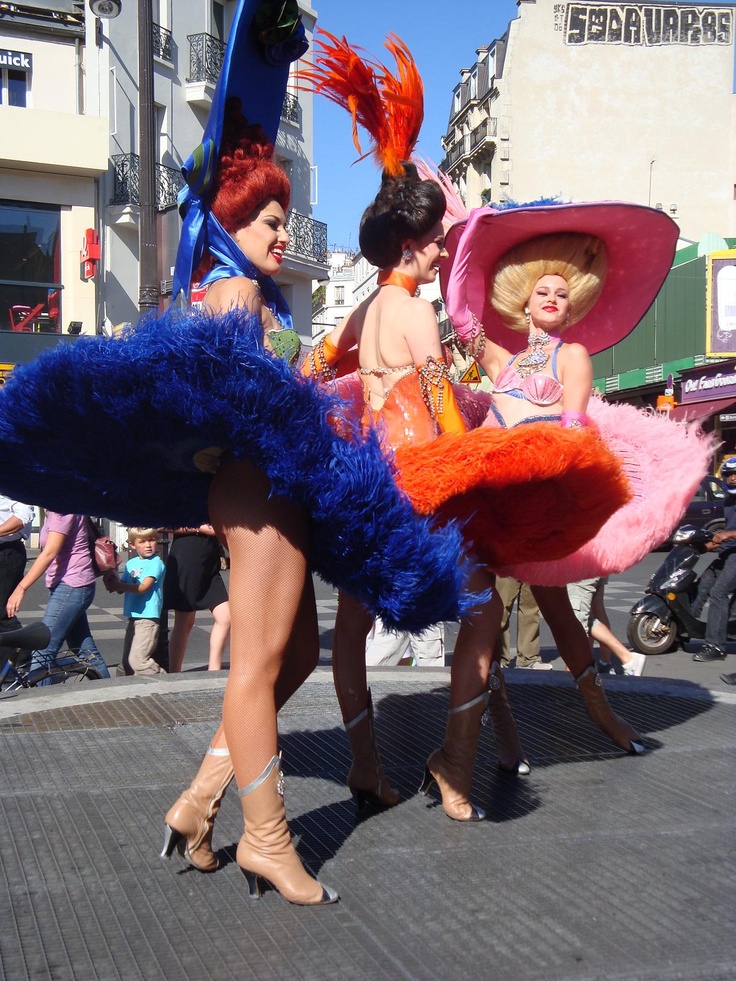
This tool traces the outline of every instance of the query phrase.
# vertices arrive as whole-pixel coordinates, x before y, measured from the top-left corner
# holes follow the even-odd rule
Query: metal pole
[[[154,144],[155,136],[155,124],[153,78],[152,23],[151,0],[138,0],[138,68],[139,84],[138,107],[139,139],[139,198],[140,214],[139,237],[139,309],[141,313],[159,309],[159,294],[155,210],[156,181]]]

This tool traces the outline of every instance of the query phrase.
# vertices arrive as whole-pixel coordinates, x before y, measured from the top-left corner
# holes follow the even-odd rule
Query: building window
[[[28,82],[31,76],[26,72],[9,69],[3,69],[0,73],[0,104],[19,107],[27,107],[28,99]]]
[[[45,332],[58,333],[62,321],[60,307],[61,290],[60,207],[21,202],[0,200],[0,329],[24,332]]]
[[[335,305],[345,305],[345,286],[335,286]]]

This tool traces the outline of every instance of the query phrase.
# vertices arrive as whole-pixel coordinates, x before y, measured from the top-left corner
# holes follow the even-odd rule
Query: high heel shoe
[[[502,666],[496,661],[492,662],[489,678],[489,694],[488,705],[482,719],[482,724],[492,723],[496,746],[496,751],[499,767],[503,772],[514,775],[525,776],[531,774],[531,767],[523,752],[516,722],[511,709]]]
[[[212,848],[214,821],[218,812],[227,787],[234,774],[228,748],[217,749],[210,747],[191,786],[185,790],[166,815],[164,845],[159,857],[169,859],[175,850],[193,866],[203,872],[213,872],[219,868],[219,861]]]
[[[376,743],[373,722],[373,709],[371,693],[369,688],[367,707],[349,722],[345,723],[345,728],[350,744],[353,760],[347,779],[347,784],[355,801],[357,814],[359,818],[368,807],[383,808],[395,806],[400,800],[400,795],[389,783],[384,773],[380,756]]]
[[[620,748],[633,755],[641,754],[646,750],[640,737],[630,724],[614,713],[606,697],[601,678],[596,671],[595,667],[592,663],[575,680],[579,690],[584,700],[586,709],[593,722]]]
[[[485,819],[485,812],[470,801],[469,797],[480,729],[480,721],[488,700],[488,693],[484,692],[476,698],[460,706],[449,710],[445,736],[442,746],[431,755],[425,767],[424,779],[419,789],[419,794],[426,795],[431,787],[432,783],[436,783],[441,793],[443,810],[451,818],[458,821],[477,822]]]
[[[334,890],[321,884],[306,871],[294,848],[285,815],[283,795],[283,775],[280,770],[280,758],[274,755],[263,771],[251,784],[239,791],[243,810],[245,830],[237,846],[236,861],[248,882],[250,898],[259,899],[262,893],[262,880],[266,881],[290,903],[301,905],[321,905],[335,903],[339,897]]]

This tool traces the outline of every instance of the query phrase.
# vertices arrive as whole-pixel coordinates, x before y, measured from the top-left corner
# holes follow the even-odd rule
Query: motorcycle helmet
[[[720,470],[721,478],[725,484],[727,490],[730,495],[736,496],[736,457],[730,457],[723,461]]]

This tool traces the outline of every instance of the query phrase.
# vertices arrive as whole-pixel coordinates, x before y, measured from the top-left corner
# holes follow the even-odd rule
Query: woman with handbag
[[[47,649],[33,654],[30,668],[40,667],[57,658],[64,641],[74,653],[90,662],[103,678],[110,678],[109,672],[92,636],[86,613],[94,598],[96,573],[94,568],[89,518],[83,515],[69,514],[48,511],[40,535],[41,551],[9,598],[6,609],[8,617],[14,616],[20,608],[27,590],[44,574],[51,595],[42,620],[52,632]],[[50,684],[51,678],[39,682],[40,686]]]

